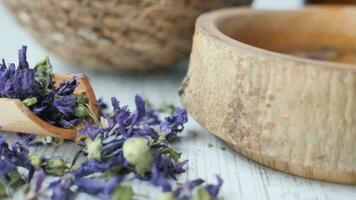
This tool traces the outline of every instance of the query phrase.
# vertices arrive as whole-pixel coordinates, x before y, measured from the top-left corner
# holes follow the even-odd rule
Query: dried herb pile
[[[44,155],[33,154],[30,148],[36,138],[26,135],[21,137],[10,145],[4,136],[0,136],[0,198],[10,198],[15,192],[20,194],[22,199],[42,199],[65,200],[73,198],[79,193],[86,193],[102,199],[125,200],[135,199],[137,195],[129,182],[135,179],[147,182],[161,189],[162,194],[157,197],[158,200],[183,200],[187,199],[200,200],[212,200],[217,198],[223,180],[217,175],[217,184],[209,184],[201,179],[192,180],[182,184],[177,184],[176,178],[180,174],[185,172],[188,160],[181,160],[181,154],[172,147],[171,143],[177,140],[187,121],[187,111],[181,108],[165,104],[157,108],[137,94],[135,100],[136,109],[132,111],[126,106],[120,104],[114,96],[111,100],[113,112],[107,113],[102,110],[101,115],[96,124],[87,124],[79,132],[81,139],[77,144],[81,147],[71,163],[60,157],[51,158]],[[55,103],[55,100],[66,98],[73,95],[73,83],[65,83],[57,88],[49,85],[43,86],[37,77],[43,77],[35,74],[39,71],[29,69],[26,60],[26,48],[20,49],[20,62],[17,68],[3,64],[0,85],[10,84],[10,88],[18,88],[24,94],[10,93],[11,89],[0,88],[1,96],[9,98],[18,98],[25,101],[30,98],[36,98],[37,102],[29,106],[33,111],[40,106],[39,102],[45,102],[58,111],[59,119],[69,120],[79,118],[73,113],[78,103],[70,104],[63,100],[63,104]],[[51,95],[38,92],[38,87],[44,89],[54,97],[54,101],[46,101],[42,99]],[[79,156],[85,157],[84,161],[77,163],[76,161]],[[107,106],[99,101],[98,103],[103,108]],[[47,60],[45,66],[49,69]],[[3,75],[7,73],[12,75]],[[67,90],[62,88],[71,88]]]
[[[13,63],[6,64],[4,59],[0,65],[0,97],[4,98],[19,99],[23,101],[35,114],[47,122],[58,127],[71,128],[84,122],[84,118],[89,116],[90,113],[87,106],[88,100],[85,95],[77,95],[73,93],[78,84],[76,78],[56,84],[53,80],[53,75],[52,66],[47,56],[33,67],[35,68],[30,68],[26,58],[27,47],[23,46],[18,53],[19,61],[17,66]]]

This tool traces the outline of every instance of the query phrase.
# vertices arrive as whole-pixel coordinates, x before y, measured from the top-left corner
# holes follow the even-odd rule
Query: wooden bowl
[[[117,69],[136,70],[143,71],[158,68],[167,68],[178,60],[188,56],[191,46],[191,40],[194,29],[195,20],[203,11],[235,5],[248,5],[253,0],[192,0],[188,1],[178,0],[104,0],[92,0],[88,1],[76,0],[20,0],[12,1],[5,0],[1,1],[12,11],[18,21],[36,37],[39,42],[65,60],[82,66],[104,70]]]
[[[202,15],[197,21],[189,69],[180,91],[182,102],[192,116],[204,127],[228,143],[236,150],[249,158],[272,168],[295,175],[320,180],[339,183],[356,184],[356,65],[300,58],[277,52],[293,52],[298,50],[311,51],[326,46],[345,52],[356,53],[356,31],[356,7],[330,7],[316,6],[294,11],[266,11],[243,8],[225,9]]]

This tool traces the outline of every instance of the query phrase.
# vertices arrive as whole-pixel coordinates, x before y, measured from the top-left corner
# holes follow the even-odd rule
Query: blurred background
[[[180,4],[183,10],[161,16],[156,12],[161,13],[176,5],[163,5],[166,7],[160,8],[155,5],[144,5],[137,8],[134,0],[124,6],[116,5],[120,13],[113,14],[116,18],[101,20],[102,24],[93,24],[95,20],[101,16],[100,12],[106,9],[111,12],[113,4],[105,3],[105,7],[94,4],[101,1],[63,1],[55,5],[54,1],[41,0],[37,1],[18,0],[20,1],[2,1],[6,4],[0,4],[0,25],[1,29],[0,36],[0,57],[5,58],[7,62],[17,62],[17,50],[23,45],[28,46],[28,57],[30,64],[34,64],[44,56],[49,55],[55,72],[78,72],[87,74],[89,77],[98,97],[103,97],[107,100],[110,96],[117,96],[125,103],[130,104],[135,93],[140,93],[147,96],[155,102],[168,101],[178,103],[177,89],[187,70],[188,59],[195,18],[201,11],[232,5],[247,5],[251,2],[247,0],[237,1],[199,0],[189,9]],[[255,0],[251,6],[261,9],[291,9],[299,7],[303,4],[303,0]],[[124,14],[133,15],[133,8],[139,9],[140,20],[132,20]],[[120,33],[112,36],[115,40],[108,40],[106,34],[110,36],[111,32],[107,33],[103,26],[108,26],[111,31]],[[92,4],[93,10],[79,9],[80,5]],[[160,21],[159,17],[167,17],[166,25]],[[153,30],[156,23],[161,24],[156,26],[157,30]],[[184,19],[175,19],[185,15]],[[146,1],[150,3],[159,1]],[[159,35],[154,38],[152,34]],[[176,29],[181,26],[181,31]],[[125,30],[121,26],[127,26]]]

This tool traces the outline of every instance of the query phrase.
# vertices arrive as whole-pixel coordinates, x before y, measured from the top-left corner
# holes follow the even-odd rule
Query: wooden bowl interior
[[[356,27],[356,8],[337,6],[330,7],[326,6],[310,7],[306,9],[290,11],[269,11],[245,10],[241,12],[237,12],[220,18],[216,21],[216,25],[219,30],[226,35],[240,42],[257,47],[269,50],[287,54],[301,50],[304,51],[313,51],[325,47],[330,47],[338,51],[345,52],[352,52],[356,54],[356,33],[353,28]]]

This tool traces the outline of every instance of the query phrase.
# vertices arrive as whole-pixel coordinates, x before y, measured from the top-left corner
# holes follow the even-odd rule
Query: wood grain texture
[[[267,44],[271,47],[272,42],[278,35],[279,22],[289,25],[290,29],[298,32],[298,38],[307,38],[314,33],[312,29],[298,30],[299,26],[308,26],[308,19],[313,16],[331,15],[332,18],[345,19],[350,16],[356,16],[356,8],[345,8],[316,7],[297,11],[288,12],[266,11],[255,11],[247,9],[227,9],[206,14],[198,19],[189,70],[184,82],[181,94],[183,104],[194,118],[204,127],[227,142],[240,153],[258,162],[278,170],[297,175],[314,179],[339,183],[356,184],[356,67],[354,66],[296,58],[259,49],[237,41],[226,36],[251,31],[248,27],[260,27],[261,31],[268,32],[269,20],[273,19],[270,15],[278,19],[273,26],[276,32],[269,38],[265,36],[266,41],[260,40],[259,45]],[[324,28],[326,35],[334,24],[338,23],[340,37],[349,36],[350,43],[356,41],[356,36],[346,29],[356,21],[342,20],[327,24],[315,24],[319,18],[313,18],[311,23],[319,28],[318,33],[323,33],[320,29]],[[254,24],[250,24],[243,30],[244,19],[253,23],[253,17],[259,18]],[[330,34],[326,36],[321,35],[320,38],[330,38]],[[248,39],[253,42],[253,37]],[[322,43],[312,45],[324,45]]]

